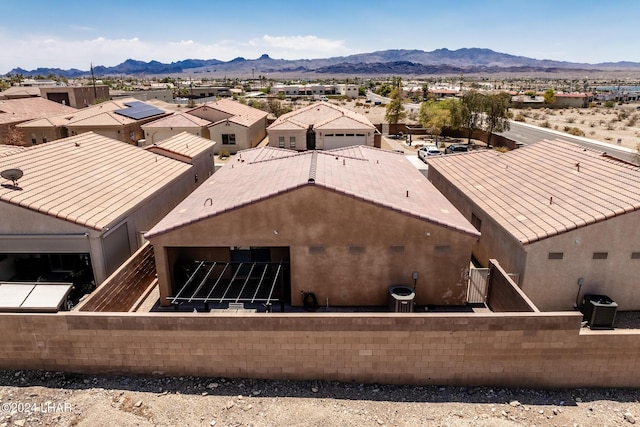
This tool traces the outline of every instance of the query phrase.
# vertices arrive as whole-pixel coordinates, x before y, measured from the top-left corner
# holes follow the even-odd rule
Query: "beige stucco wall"
[[[301,130],[272,130],[268,131],[269,139],[269,146],[278,148],[293,149],[299,151],[306,151],[306,129]],[[291,148],[290,143],[290,137],[296,137],[296,146],[293,148]],[[280,137],[284,137],[284,147],[280,147],[279,140]]]
[[[155,248],[162,302],[172,293],[170,282],[172,276],[164,247],[220,247],[241,246],[290,248],[291,294],[293,304],[301,305],[301,291],[314,292],[322,304],[328,299],[329,305],[386,305],[389,286],[396,284],[413,285],[412,272],[418,271],[416,299],[417,304],[462,304],[466,302],[467,280],[470,253],[475,237],[449,229],[316,186],[311,185],[162,234],[150,239]],[[322,246],[325,253],[311,253],[309,246]],[[364,253],[354,253],[353,246],[364,247]],[[393,251],[391,246],[403,246],[402,252]]]
[[[565,310],[572,309],[578,292],[578,280],[581,276],[585,280],[580,294],[605,294],[617,302],[619,310],[640,310],[640,259],[631,259],[632,252],[640,252],[640,211],[635,211],[565,233],[525,246],[527,253],[527,265],[521,283],[523,289],[539,308],[546,310]],[[563,252],[563,260],[548,259],[549,252]],[[607,259],[593,259],[593,252],[608,252]]]
[[[215,125],[209,126],[210,139],[217,142],[214,149],[216,154],[221,150],[227,150],[230,154],[234,154],[238,151],[250,148],[252,149],[250,128],[236,124],[232,122],[222,123]],[[222,134],[235,134],[236,142],[235,144],[222,144]]]

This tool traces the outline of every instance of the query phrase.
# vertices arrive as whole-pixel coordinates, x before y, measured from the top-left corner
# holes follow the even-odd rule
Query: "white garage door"
[[[357,145],[366,145],[366,134],[343,134],[337,133],[335,134],[326,134],[324,137],[324,149],[327,150],[352,146]]]

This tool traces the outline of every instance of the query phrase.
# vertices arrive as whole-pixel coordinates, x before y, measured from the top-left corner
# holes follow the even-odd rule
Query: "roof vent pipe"
[[[553,197],[551,196],[549,200],[549,204],[552,205],[553,203]]]
[[[580,164],[579,162],[575,164],[576,168],[577,168],[577,172],[580,172]]]
[[[407,189],[406,193],[406,197],[409,197],[409,192]]]

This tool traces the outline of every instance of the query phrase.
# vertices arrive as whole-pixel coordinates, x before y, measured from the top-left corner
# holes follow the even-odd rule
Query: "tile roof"
[[[200,109],[211,108],[229,115],[228,121],[244,126],[248,127],[265,118],[269,114],[263,111],[240,103],[228,98],[226,98],[213,102],[209,102],[186,112],[188,113]]]
[[[116,110],[127,108],[125,104],[133,101],[140,102],[133,98],[125,98],[121,99],[108,101],[89,107],[84,108],[79,110],[73,109],[71,113],[66,113],[53,116],[49,116],[47,121],[38,120],[21,124],[19,127],[23,128],[49,126],[65,126],[82,127],[105,126],[118,126],[136,123],[140,121],[113,112]],[[156,116],[157,119],[165,116]]]
[[[343,149],[299,152],[268,147],[240,151],[235,159],[213,175],[164,218],[147,235],[155,236],[191,223],[218,215],[303,186],[316,186],[347,195],[446,227],[477,236],[478,232],[403,155],[363,146],[356,146]]]
[[[493,218],[506,230],[523,244],[530,243],[632,211],[640,209],[640,168],[615,159],[601,152],[560,140],[546,140],[504,153],[485,150],[427,159],[429,170],[437,170],[444,178],[470,198],[472,202]]]
[[[10,99],[16,97],[40,97],[40,87],[32,87],[14,86],[0,92],[0,99]]]
[[[27,147],[0,144],[0,157],[2,157],[16,153],[25,150]]]
[[[182,113],[175,113],[169,116],[153,121],[142,126],[144,128],[168,128],[175,127],[179,128],[194,127],[205,127],[211,124],[212,122],[184,112]]]
[[[211,149],[217,143],[209,139],[194,135],[185,131],[157,143],[145,147],[146,150],[160,154],[164,151],[177,154],[192,159],[204,152]]]
[[[20,168],[25,174],[18,182],[18,189],[3,182],[0,188],[0,201],[12,204],[97,230],[102,230],[118,221],[130,211],[164,189],[167,184],[190,170],[191,165],[112,139],[91,132],[38,145],[8,156],[0,157],[0,169]]]
[[[326,102],[319,102],[280,116],[267,130],[287,130],[306,129],[311,125],[319,129],[375,129],[375,127],[365,116],[342,107]]]
[[[61,114],[70,114],[75,113],[80,110],[38,97],[32,98],[27,98],[0,100],[0,124],[15,123],[45,117],[52,117]]]

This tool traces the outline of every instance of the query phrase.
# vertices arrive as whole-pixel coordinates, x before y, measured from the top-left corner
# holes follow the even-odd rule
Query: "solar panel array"
[[[137,101],[133,101],[123,104],[129,108],[125,108],[113,111],[121,115],[135,120],[139,120],[158,115],[165,114],[165,111],[143,102]]]

